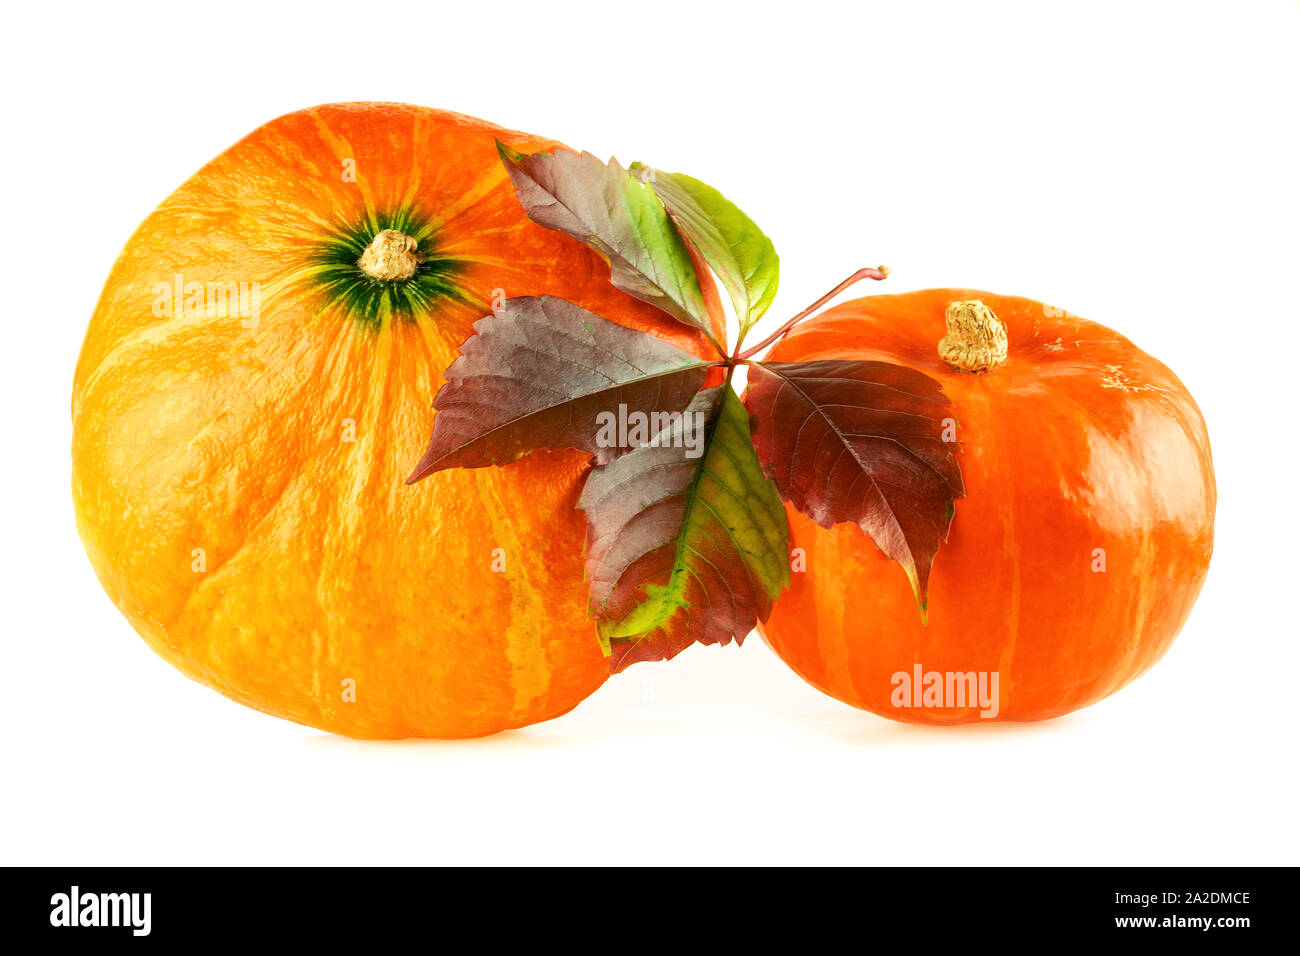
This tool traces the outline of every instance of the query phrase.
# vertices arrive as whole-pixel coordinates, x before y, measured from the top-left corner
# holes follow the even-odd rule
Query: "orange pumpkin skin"
[[[106,592],[152,648],[188,675],[242,703],[284,718],[355,737],[470,737],[563,715],[603,683],[609,669],[588,616],[582,561],[584,522],[575,505],[587,464],[582,454],[539,452],[506,467],[441,472],[411,487],[404,484],[429,439],[441,375],[496,296],[559,295],[623,325],[653,332],[702,355],[702,338],[610,286],[608,267],[580,243],[527,220],[496,153],[496,138],[521,151],[551,150],[559,144],[451,113],[405,105],[354,103],[306,109],[265,124],[187,181],[139,227],[111,272],[85,339],[73,389],[73,491],[80,534]],[[350,277],[355,251],[339,256],[339,237],[372,233],[401,213],[421,237],[428,301],[404,314],[390,299],[341,298],[326,280]],[[258,282],[261,299],[253,310],[159,303],[177,275],[184,282]]]
[[[939,379],[953,404],[966,497],[957,501],[949,539],[938,551],[930,581],[927,626],[904,573],[853,523],[824,529],[788,507],[793,548],[803,548],[806,570],[797,574],[760,632],[777,654],[812,685],[845,702],[897,720],[943,725],[988,719],[1024,721],[1052,718],[1096,702],[1140,675],[1167,651],[1201,590],[1211,556],[1216,489],[1205,423],[1191,396],[1172,372],[1114,331],[1031,300],[963,289],[937,289],[849,301],[798,327],[773,350],[772,360],[873,359],[910,366]],[[983,301],[1007,327],[1008,359],[992,373],[957,372],[937,355],[949,302],[973,299]],[[980,706],[897,706],[917,664],[923,673],[998,673],[997,716],[981,719]]]

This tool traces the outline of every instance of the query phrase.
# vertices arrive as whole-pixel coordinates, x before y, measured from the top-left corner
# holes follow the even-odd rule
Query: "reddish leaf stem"
[[[819,309],[832,299],[851,286],[864,279],[884,280],[890,272],[886,266],[861,268],[804,310],[799,313],[785,323],[773,333],[754,346],[739,354],[733,356],[733,361],[740,362],[747,360],[782,337],[801,321]]]

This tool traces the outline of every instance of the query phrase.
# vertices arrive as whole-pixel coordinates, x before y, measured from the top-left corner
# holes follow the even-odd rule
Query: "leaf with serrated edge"
[[[498,150],[525,213],[538,224],[567,234],[594,249],[611,267],[611,282],[621,290],[656,307],[712,337],[711,322],[687,247],[657,196],[613,159],[607,164],[591,154],[558,149],[553,153],[522,154],[498,142]]]
[[[750,218],[716,189],[687,175],[656,170],[649,182],[683,234],[696,246],[728,291],[743,336],[766,312],[776,294],[779,277],[779,258],[772,242]],[[634,173],[640,164],[633,164]]]
[[[951,415],[951,406],[937,381],[914,369],[879,361],[824,360],[795,363],[766,362],[750,364],[746,402],[753,420],[754,443],[761,461],[786,501],[825,528],[841,522],[856,522],[888,556],[902,565],[925,612],[930,569],[941,542],[947,538],[955,500],[964,495],[956,444],[942,440],[943,419]]]
[[[615,673],[638,661],[669,659],[694,642],[727,644],[733,637],[740,643],[759,619],[766,620],[774,601],[789,581],[788,522],[777,492],[762,471],[751,442],[748,417],[738,397],[726,383],[699,393],[683,417],[656,435],[658,442],[636,448],[609,464],[594,468],[577,503],[588,517],[587,573],[592,608],[602,640],[611,647],[611,668]],[[700,456],[687,457],[688,417],[697,415],[708,425]]]
[[[621,404],[629,412],[682,412],[705,381],[709,364],[650,334],[622,327],[560,298],[545,296],[510,298],[499,312],[480,319],[446,374],[446,383],[435,399],[434,427],[429,448],[408,482],[413,482],[442,469],[506,464],[537,448],[576,448],[593,454],[599,462],[610,461],[624,450],[601,440],[600,414],[617,415]]]

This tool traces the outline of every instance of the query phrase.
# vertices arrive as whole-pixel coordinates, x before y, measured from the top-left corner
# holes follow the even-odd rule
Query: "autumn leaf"
[[[656,434],[656,440],[592,471],[578,502],[588,518],[587,572],[592,608],[602,640],[609,645],[614,673],[638,661],[669,659],[694,642],[710,644],[742,640],[759,619],[766,620],[774,601],[789,581],[787,518],[775,489],[763,473],[752,444],[746,410],[728,383],[700,392],[683,415]]]
[[[567,234],[594,249],[611,267],[611,282],[621,290],[663,310],[680,321],[704,332],[722,353],[722,346],[716,341],[698,277],[685,242],[654,192],[612,158],[607,164],[591,154],[558,149],[552,153],[522,154],[498,142],[498,150],[526,214],[540,225]]]
[[[888,556],[902,565],[925,612],[931,564],[941,542],[946,540],[956,498],[964,494],[955,443],[942,440],[943,420],[952,409],[938,382],[916,370],[884,362],[825,360],[794,363],[767,362],[750,364],[746,402],[754,422],[754,442],[759,457],[784,499],[825,528],[841,522],[856,522]]]
[[[779,276],[779,258],[771,241],[748,216],[717,190],[685,174],[654,170],[649,182],[684,236],[695,245],[728,291],[739,325],[741,339],[766,312],[776,294]],[[645,167],[633,163],[633,172]]]
[[[783,498],[824,527],[852,520],[906,570],[924,614],[931,566],[963,490],[956,445],[943,441],[943,420],[952,410],[938,383],[920,372],[888,363],[863,361],[761,362],[752,358],[855,281],[885,278],[887,269],[861,269],[749,350],[725,354],[723,312],[711,271],[728,291],[743,336],[766,312],[775,297],[780,265],[773,245],[749,217],[716,190],[688,176],[604,162],[589,154],[563,150],[525,155],[498,142],[500,156],[528,217],[587,244],[607,261],[614,286],[704,333],[720,354],[704,361],[650,334],[621,327],[564,300],[544,296],[512,299],[496,314],[480,319],[438,392],[432,439],[410,482],[446,468],[504,465],[537,448],[579,448],[595,459],[576,505],[586,513],[588,606],[615,673],[636,662],[671,658],[692,643],[739,643],[770,611],[790,579],[788,529]],[[731,388],[732,372],[743,363],[751,372],[745,402]],[[705,389],[710,370],[726,368],[725,383]]]
[[[433,403],[437,413],[429,447],[407,483],[414,482],[440,469],[506,464],[537,448],[576,448],[592,454],[598,462],[610,461],[626,449],[603,438],[609,431],[602,426],[623,406],[626,413],[681,413],[704,383],[709,364],[654,336],[613,323],[562,299],[543,296],[511,298],[499,312],[478,320],[458,359],[445,371],[446,382]]]

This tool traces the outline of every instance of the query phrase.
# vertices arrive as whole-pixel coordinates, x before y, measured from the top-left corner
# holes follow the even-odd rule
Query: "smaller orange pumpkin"
[[[958,501],[949,539],[939,551],[930,580],[927,624],[922,622],[908,579],[855,524],[823,528],[789,507],[792,545],[805,565],[760,631],[776,653],[810,683],[840,700],[893,719],[927,723],[1045,719],[1097,702],[1141,674],[1165,653],[1184,623],[1205,579],[1212,550],[1216,489],[1205,423],[1192,397],[1172,371],[1110,329],[1031,300],[959,288],[862,298],[838,306],[796,328],[773,349],[772,360],[863,359],[901,363],[937,378],[952,401],[966,497]]]

